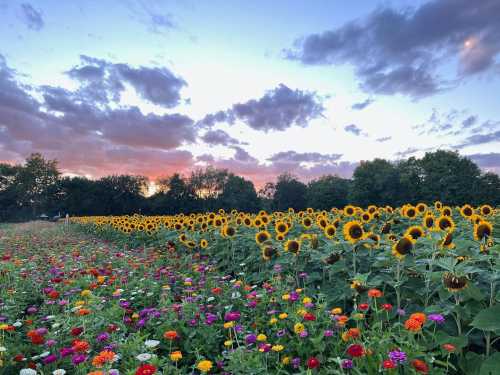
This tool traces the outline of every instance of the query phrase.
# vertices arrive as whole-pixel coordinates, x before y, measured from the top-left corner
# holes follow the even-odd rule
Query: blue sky
[[[359,161],[381,157],[393,160],[422,154],[439,148],[454,149],[478,162],[485,170],[500,171],[500,108],[497,94],[500,90],[500,26],[496,26],[500,13],[498,1],[311,1],[155,1],[137,0],[115,1],[0,1],[0,160],[18,162],[35,150],[58,159],[65,172],[96,177],[110,173],[141,173],[153,178],[179,170],[183,172],[208,164],[230,169],[261,183],[287,170],[306,180],[331,172],[348,177]],[[89,77],[84,75],[85,68],[95,68],[102,75]],[[66,100],[75,104],[75,108],[61,107]],[[219,112],[219,121],[206,121]]]

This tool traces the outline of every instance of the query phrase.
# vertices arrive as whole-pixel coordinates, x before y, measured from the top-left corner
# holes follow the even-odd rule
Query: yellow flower
[[[312,299],[308,297],[304,297],[302,301],[304,303],[302,304],[307,304],[312,303]]]
[[[282,319],[286,319],[288,316],[288,314],[286,313],[282,313],[280,314],[279,315],[279,319],[284,320]]]
[[[283,365],[288,365],[290,362],[290,357],[286,356],[287,357],[283,357],[281,362],[282,362]]]
[[[290,296],[289,294],[286,294],[282,295],[282,300],[284,301],[288,301],[290,297]]]
[[[273,317],[273,318],[270,319],[269,323],[272,324],[276,324],[278,321],[278,319]]]
[[[296,323],[294,326],[294,332],[297,334],[299,334],[304,331],[305,328],[303,324],[301,323]]]
[[[233,328],[235,326],[235,322],[233,321],[228,322],[224,323],[224,328],[229,329],[229,328]]]
[[[4,330],[8,329],[9,326],[6,324],[0,324],[0,330]]]
[[[280,351],[284,350],[284,346],[282,345],[275,345],[273,346],[272,346],[271,350],[276,352],[280,352]]]
[[[224,342],[224,346],[228,347],[232,346],[233,342],[232,340],[227,340]]]
[[[357,313],[353,315],[354,318],[360,320],[364,318],[364,314],[360,313]]]
[[[170,359],[175,362],[179,361],[183,356],[181,351],[175,351],[170,354]]]
[[[264,334],[259,334],[257,337],[257,341],[265,341],[267,340],[267,336]]]
[[[85,305],[86,302],[82,300],[79,300],[75,302],[75,306],[81,306]]]
[[[337,308],[333,308],[331,311],[331,314],[335,315],[339,315],[342,314],[342,308],[338,307],[335,307]]]
[[[134,313],[132,316],[133,319],[138,319],[139,318],[139,314],[138,313]]]
[[[298,311],[297,309],[297,314],[301,316],[304,316],[307,312],[307,311],[303,309],[299,309]]]
[[[91,295],[91,291],[89,290],[84,290],[79,294],[84,297],[89,296]]]
[[[197,365],[197,369],[204,373],[208,373],[211,369],[213,366],[212,362],[207,360],[201,360]]]

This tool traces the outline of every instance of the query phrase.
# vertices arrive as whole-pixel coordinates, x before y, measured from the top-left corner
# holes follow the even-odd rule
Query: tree
[[[399,190],[398,199],[394,201],[393,205],[398,205],[406,203],[410,203],[415,204],[422,201],[428,201],[425,196],[423,190],[423,180],[425,172],[423,169],[419,159],[412,157],[408,159],[401,161],[397,164],[397,168],[399,176]]]
[[[469,159],[459,155],[458,152],[440,150],[435,152],[429,152],[419,161],[422,171],[422,193],[427,201],[432,201],[439,200],[451,205],[458,205],[470,202],[475,201],[477,192],[480,188],[480,170],[478,166]]]
[[[350,198],[353,203],[363,206],[366,206],[370,204],[381,205],[393,204],[398,197],[400,189],[399,184],[399,176],[398,169],[388,161],[383,159],[375,159],[372,161],[361,162],[355,170],[353,174],[353,180]]]
[[[144,196],[144,192],[147,187],[148,181],[146,177],[142,176],[118,175],[120,176],[109,176],[99,179],[96,183],[94,191],[96,202],[102,209],[102,214],[107,215],[119,215],[136,213],[141,211],[144,206],[146,200]]]
[[[284,211],[291,207],[296,210],[303,210],[306,206],[306,201],[305,197],[307,189],[306,185],[298,180],[297,178],[288,173],[278,176],[275,193],[274,194],[273,205],[275,210]]]
[[[255,212],[259,210],[260,204],[255,188],[252,182],[230,173],[223,187],[222,193],[218,196],[218,206],[228,211],[232,209],[247,212]]]
[[[275,183],[271,182],[267,182],[258,192],[258,196],[259,196],[261,202],[260,203],[261,207],[267,211],[271,211],[273,209],[273,205],[274,195],[276,190],[276,186]]]
[[[19,206],[31,207],[33,216],[36,217],[39,210],[48,208],[48,203],[52,202],[57,191],[56,187],[60,174],[57,168],[57,160],[45,160],[40,153],[33,153],[26,160],[24,167],[19,169],[15,179],[15,182],[20,192],[20,199]]]
[[[476,198],[472,200],[473,203],[478,204],[483,204],[487,203],[496,206],[500,205],[500,177],[494,173],[488,172],[479,177],[479,190],[476,194]]]
[[[185,213],[194,211],[196,208],[196,196],[193,190],[186,180],[179,174],[176,173],[173,175],[165,178],[159,179],[157,183],[159,188],[158,193],[150,197],[151,205],[153,212],[159,214],[172,214],[181,212]]]
[[[350,185],[350,181],[337,176],[327,175],[312,181],[308,183],[306,194],[306,201],[307,207],[311,207],[315,209],[329,209],[333,207],[343,207],[348,204],[348,196]]]

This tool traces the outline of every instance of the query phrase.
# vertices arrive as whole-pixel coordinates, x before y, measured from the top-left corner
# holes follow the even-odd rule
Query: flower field
[[[0,225],[0,374],[139,374],[379,374],[500,374],[500,276],[498,227],[500,223],[498,210],[488,205],[449,207],[437,202],[431,206],[422,204],[397,207],[347,207],[325,211],[312,210],[249,214],[234,211],[170,216],[75,217],[69,225],[22,226]]]

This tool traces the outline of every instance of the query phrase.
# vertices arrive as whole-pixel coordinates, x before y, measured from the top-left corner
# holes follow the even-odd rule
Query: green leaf
[[[494,306],[483,310],[478,313],[472,321],[471,326],[486,331],[494,331],[500,329],[500,303]]]
[[[496,352],[487,358],[483,363],[480,370],[480,375],[494,375],[499,373],[500,365],[500,352]]]

